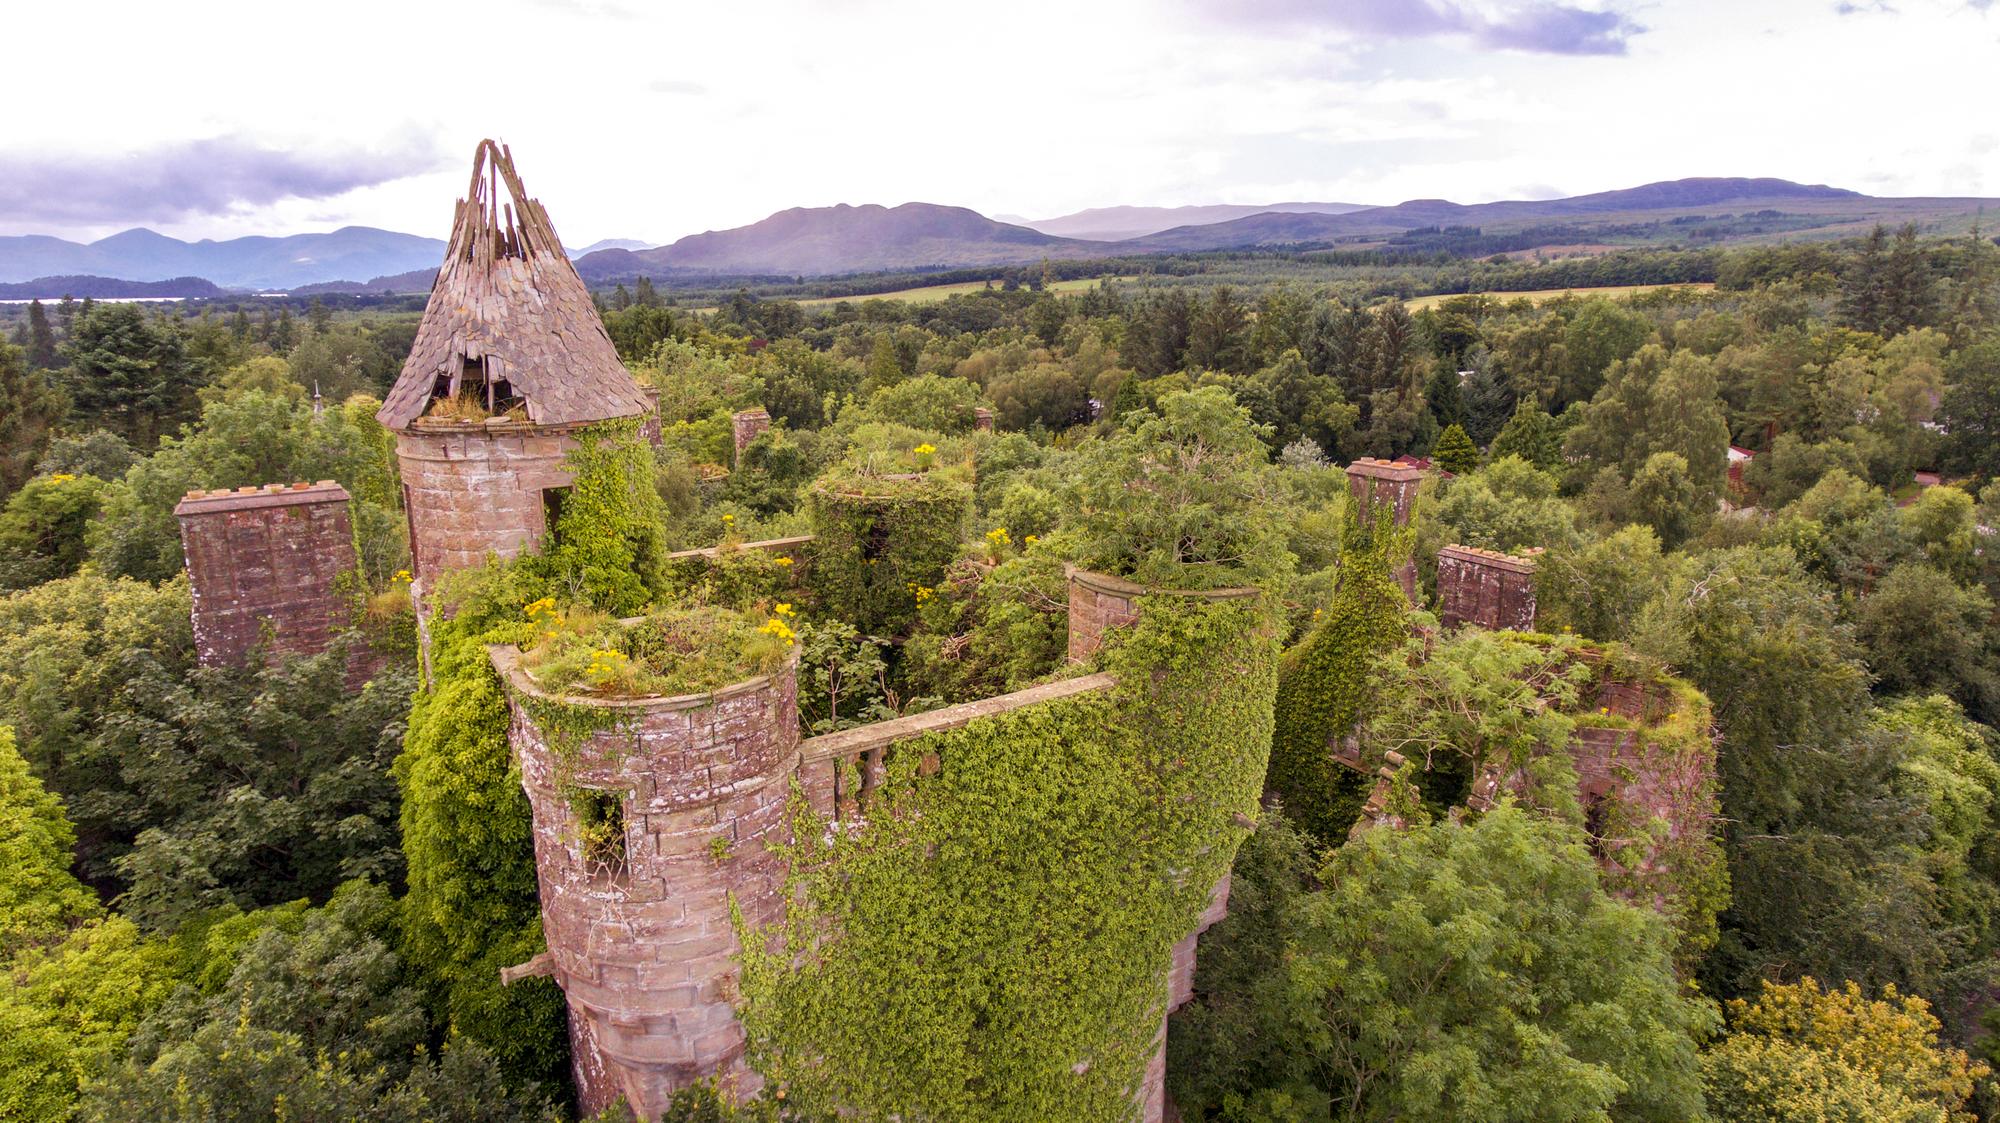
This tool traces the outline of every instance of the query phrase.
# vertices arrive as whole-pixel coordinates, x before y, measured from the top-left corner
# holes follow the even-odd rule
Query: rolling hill
[[[1049,219],[1031,220],[1002,216],[995,218],[1053,235],[1075,239],[1112,241],[1130,239],[1182,226],[1207,225],[1265,213],[1307,213],[1340,214],[1367,209],[1367,204],[1296,202],[1284,202],[1260,206],[1227,204],[1168,207],[1118,206],[1092,208]]]
[[[762,275],[817,275],[948,266],[1015,263],[1047,256],[1082,256],[1103,253],[1107,244],[1057,237],[1024,227],[995,221],[967,208],[910,202],[892,208],[873,205],[787,209],[748,226],[687,236],[667,246],[641,251],[608,250],[584,256],[577,264],[586,281],[607,280],[657,271],[656,275],[695,273]]]

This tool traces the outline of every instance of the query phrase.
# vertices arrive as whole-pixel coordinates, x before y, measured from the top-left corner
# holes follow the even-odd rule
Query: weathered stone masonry
[[[176,507],[190,580],[193,633],[202,665],[243,665],[269,630],[268,657],[318,654],[352,617],[354,591],[349,585],[359,565],[352,533],[347,492],[333,480],[233,490],[190,492]]]
[[[1346,470],[1352,497],[1366,511],[1372,511],[1379,505],[1387,505],[1392,513],[1393,525],[1399,528],[1408,526],[1426,473],[1416,466],[1371,458],[1362,458],[1350,464]],[[1418,602],[1416,565],[1413,559],[1404,562],[1396,568],[1395,575],[1411,604]]]
[[[505,560],[536,548],[547,531],[547,518],[573,480],[564,460],[575,443],[567,430],[516,422],[460,423],[419,420],[397,435],[397,452],[410,528],[414,575],[427,586],[445,572],[480,565],[489,554]]]
[[[493,663],[509,686],[512,745],[531,806],[548,969],[567,997],[578,1095],[586,1111],[599,1111],[621,1096],[646,1119],[662,1111],[673,1091],[706,1077],[732,1078],[740,1091],[754,1090],[761,1082],[743,1063],[745,1037],[734,1010],[737,943],[729,909],[732,896],[752,927],[780,919],[783,864],[767,844],[781,841],[787,828],[785,804],[799,744],[795,666],[703,695],[633,700],[565,698],[554,704],[596,712],[613,723],[570,746],[536,721],[535,704],[550,702],[520,666],[513,648],[493,648]],[[620,855],[593,854],[583,842],[575,800],[602,792],[620,806]]]
[[[1438,615],[1445,628],[1472,624],[1491,630],[1533,631],[1536,616],[1535,563],[1533,555],[1519,556],[1453,544],[1439,551],[1437,570]]]

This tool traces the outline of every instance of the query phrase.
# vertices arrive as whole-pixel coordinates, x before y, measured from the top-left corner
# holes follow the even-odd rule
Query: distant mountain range
[[[228,289],[286,289],[318,281],[365,278],[438,266],[446,244],[441,240],[352,225],[329,233],[187,242],[144,229],[129,230],[85,245],[47,236],[0,237],[0,282],[20,282],[56,275],[89,275],[139,281],[158,281],[182,277],[200,277]]]
[[[1560,199],[1463,204],[1432,198],[1374,207],[1340,203],[1099,208],[1030,223],[998,221],[965,208],[925,203],[794,208],[743,227],[691,235],[663,247],[617,238],[570,251],[586,282],[608,284],[647,276],[661,278],[818,276],[1025,264],[1047,258],[1068,259],[1306,246],[1434,248],[1481,254],[1563,246],[1588,252],[1617,245],[1716,242],[1857,234],[1877,223],[1917,222],[1933,230],[1964,231],[2000,200],[1971,198],[1877,198],[1842,189],[1776,179],[1696,178]],[[363,227],[349,227],[329,233],[188,243],[139,228],[85,245],[45,236],[0,237],[0,280],[31,296],[83,295],[82,285],[115,279],[231,289],[306,292],[425,292],[444,251],[443,241]]]
[[[1341,214],[1368,208],[1366,204],[1297,202],[1286,202],[1263,205],[1220,204],[1170,207],[1118,206],[1091,208],[1055,218],[1032,220],[1014,216],[996,215],[994,219],[1057,236],[1089,240],[1114,241],[1135,238],[1182,226],[1209,225],[1265,213],[1306,213]]]

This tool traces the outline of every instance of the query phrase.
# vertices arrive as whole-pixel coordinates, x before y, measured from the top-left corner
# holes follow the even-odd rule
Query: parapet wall
[[[192,491],[176,507],[190,580],[193,634],[202,665],[243,665],[269,630],[268,657],[318,654],[351,619],[354,590],[342,587],[359,568],[350,522],[348,492],[331,480],[220,491]]]
[[[546,533],[548,510],[561,502],[561,492],[573,483],[565,459],[575,443],[567,430],[499,420],[481,424],[423,423],[397,435],[397,451],[409,523],[414,572],[419,585],[428,588],[443,573],[481,564],[489,553],[505,560],[535,548]]]
[[[1472,624],[1491,630],[1533,631],[1536,616],[1535,563],[1533,556],[1517,556],[1461,545],[1449,545],[1439,552],[1437,572],[1438,616],[1446,628]]]
[[[1122,578],[1068,566],[1065,571],[1068,582],[1068,659],[1072,662],[1086,661],[1102,647],[1105,632],[1133,624],[1139,617],[1139,599],[1148,595],[1178,596],[1214,600],[1238,599],[1258,595],[1259,591],[1251,586],[1210,590],[1167,590],[1150,588]]]
[[[768,845],[784,838],[787,791],[798,749],[795,666],[709,694],[637,700],[549,699],[522,668],[515,648],[495,647],[488,652],[510,691],[510,738],[531,805],[548,969],[562,988],[569,1006],[575,1074],[584,1111],[600,1111],[622,1095],[642,1119],[658,1117],[675,1091],[703,1078],[720,1077],[749,1092],[760,1080],[743,1062],[745,1034],[734,1010],[737,942],[730,909],[731,896],[752,928],[781,918],[783,863]],[[545,729],[536,715],[552,708],[585,712],[601,730],[579,736]],[[591,808],[615,808],[615,829],[604,829],[605,811]]]

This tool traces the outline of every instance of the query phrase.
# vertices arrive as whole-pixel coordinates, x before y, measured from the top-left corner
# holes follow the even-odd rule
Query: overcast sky
[[[783,207],[920,200],[1040,218],[1098,205],[1552,197],[1695,175],[1769,175],[1884,194],[2000,196],[2000,3],[1990,0],[1024,0],[989,4],[855,0],[678,4],[637,0],[345,0],[340,5],[97,0],[86,6],[38,3],[10,7],[0,93],[10,110],[0,136],[0,232],[95,237],[140,224],[185,238],[302,232],[361,224],[444,237],[479,137],[503,139],[570,246],[612,236],[657,241],[751,222]]]

